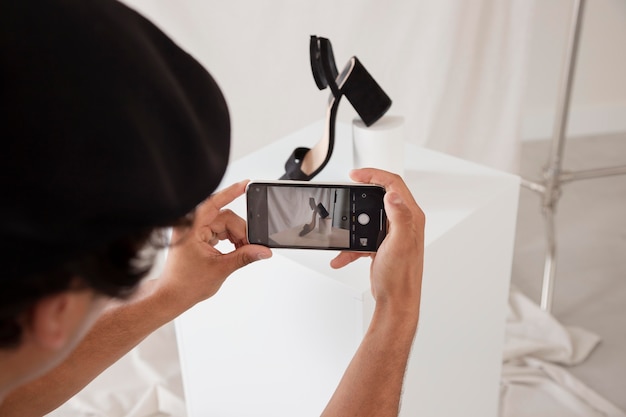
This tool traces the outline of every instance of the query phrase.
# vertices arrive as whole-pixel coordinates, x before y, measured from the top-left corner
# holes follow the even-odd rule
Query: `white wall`
[[[622,0],[586,0],[580,47],[571,105],[570,122],[568,130],[569,136],[626,131],[626,21],[626,2]],[[536,1],[533,19],[533,27],[530,48],[527,88],[523,109],[523,138],[548,138],[552,132],[557,94],[563,63],[563,59],[573,0]]]

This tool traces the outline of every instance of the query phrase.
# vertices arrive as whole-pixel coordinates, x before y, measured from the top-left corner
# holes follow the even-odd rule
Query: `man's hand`
[[[400,176],[383,171],[369,168],[352,171],[351,175],[352,179],[358,182],[375,184],[384,186],[386,190],[384,204],[389,223],[388,234],[383,241],[377,253],[372,255],[352,252],[341,252],[336,258],[331,261],[331,267],[340,268],[357,259],[367,256],[372,257],[371,274],[372,293],[379,307],[383,304],[392,303],[394,307],[399,307],[398,303],[402,302],[408,305],[419,306],[419,298],[421,291],[421,280],[423,265],[424,238],[425,216]]]
[[[271,257],[272,253],[270,249],[264,246],[248,244],[246,237],[246,222],[232,211],[222,208],[244,193],[247,180],[233,185],[213,195],[197,207],[192,227],[178,228],[173,230],[167,261],[157,290],[167,293],[169,300],[184,310],[214,295],[219,289],[227,277],[236,270],[254,261]],[[231,253],[222,253],[214,247],[220,240],[228,240],[236,247]]]
[[[354,181],[383,185],[387,191],[384,201],[389,224],[388,233],[376,254],[369,255],[360,253],[343,252],[330,262],[333,268],[340,268],[362,257],[371,256],[371,286],[376,305],[372,319],[361,344],[324,412],[323,417],[339,416],[382,417],[397,416],[405,371],[419,316],[424,249],[424,237],[425,217],[400,176],[370,168],[353,171],[350,175]]]

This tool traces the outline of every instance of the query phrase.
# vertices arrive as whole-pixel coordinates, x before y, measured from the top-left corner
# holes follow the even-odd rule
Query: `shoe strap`
[[[312,177],[306,174],[301,170],[301,166],[305,155],[311,149],[304,147],[297,147],[292,153],[287,160],[285,164],[285,174],[279,179],[284,180],[294,180],[309,181]]]
[[[329,39],[313,35],[310,39],[310,59],[311,67],[314,79],[318,88],[322,90],[329,86],[332,92],[333,96],[338,97],[341,93],[336,81],[339,74],[336,65],[331,43]]]
[[[338,77],[338,73],[331,44],[329,40],[325,38],[320,38],[320,45],[321,61],[322,67],[327,83],[331,90],[333,95],[335,98],[339,97],[341,93],[338,86],[336,82],[336,78]]]

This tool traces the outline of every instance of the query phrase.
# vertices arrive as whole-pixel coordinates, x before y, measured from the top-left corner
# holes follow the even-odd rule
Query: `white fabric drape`
[[[420,58],[436,63],[426,65],[426,80],[418,88],[427,91],[425,99],[416,99],[409,113],[416,113],[428,147],[511,172],[517,172],[519,161],[521,111],[527,64],[527,48],[530,38],[531,22],[533,7],[533,1],[443,1],[432,7],[431,35],[427,39],[431,50]]]

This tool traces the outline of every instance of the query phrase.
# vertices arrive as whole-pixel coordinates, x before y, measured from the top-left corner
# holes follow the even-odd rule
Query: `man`
[[[5,272],[0,279],[0,416],[40,416],[59,406],[153,331],[201,301],[215,295],[226,278],[237,269],[255,261],[271,257],[270,249],[246,242],[244,220],[222,208],[242,194],[247,182],[236,183],[204,200],[217,187],[227,164],[230,132],[227,107],[217,85],[205,70],[144,18],[112,0],[3,2],[0,8],[0,36],[3,76],[1,126],[6,147],[0,155],[0,185],[3,196],[0,214],[0,248]],[[351,173],[353,180],[386,186],[385,205],[389,220],[389,233],[376,255],[372,256],[371,281],[376,308],[368,331],[323,415],[393,416],[398,413],[402,381],[419,314],[423,260],[424,216],[399,176],[368,168]],[[169,255],[160,279],[141,282],[152,261],[151,250],[163,243],[157,231],[173,226]],[[337,269],[366,255],[342,252],[330,264]],[[226,238],[234,244],[233,252],[222,254],[213,246]]]

